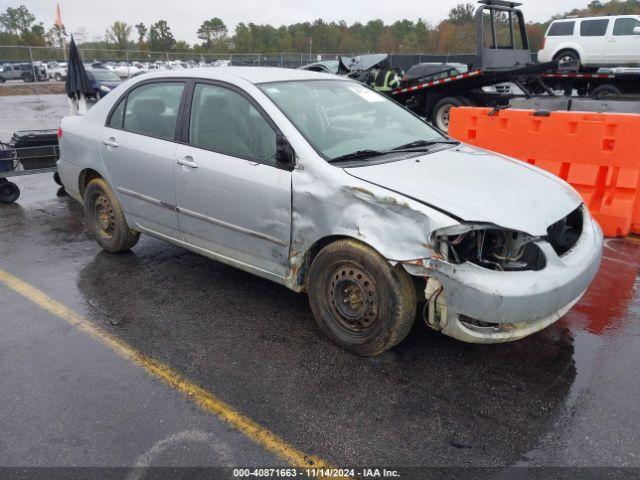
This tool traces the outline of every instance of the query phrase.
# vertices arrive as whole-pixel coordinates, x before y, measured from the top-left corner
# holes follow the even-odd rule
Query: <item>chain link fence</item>
[[[154,52],[137,50],[86,49],[80,48],[80,52],[86,62],[137,62],[146,63],[159,61],[164,62],[202,62],[211,63],[217,60],[226,60],[237,66],[267,66],[289,68],[297,68],[314,62],[336,60],[341,56],[351,57],[362,54],[357,52],[345,53],[251,53],[247,54],[235,53],[194,53]],[[67,50],[62,48],[46,47],[11,46],[0,46],[0,64],[26,62],[38,62],[47,63],[52,61],[66,62]],[[390,58],[392,66],[406,69],[410,66],[422,62],[452,62],[467,63],[473,60],[473,55],[396,54],[392,54]]]
[[[234,65],[249,66],[274,66],[294,68],[317,61],[334,60],[338,58],[339,54],[279,53],[252,53],[248,54],[226,53],[194,53],[154,52],[138,50],[123,50],[91,49],[79,48],[84,60],[88,62],[139,62],[144,63],[161,61],[166,62],[181,61],[179,62],[211,63],[217,60],[230,60]],[[67,60],[67,49],[50,47],[0,46],[0,64],[27,62],[40,62],[47,63],[52,61],[63,62]]]

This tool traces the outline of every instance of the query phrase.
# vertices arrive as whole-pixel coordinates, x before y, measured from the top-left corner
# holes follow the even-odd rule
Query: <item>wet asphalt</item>
[[[132,253],[113,255],[102,252],[86,232],[80,205],[59,193],[49,174],[16,179],[23,192],[16,205],[0,205],[0,267],[48,294],[148,356],[162,361],[303,451],[340,466],[613,466],[640,467],[640,379],[640,301],[639,297],[640,241],[608,240],[601,272],[583,299],[565,318],[541,333],[513,344],[490,346],[466,345],[431,331],[418,321],[404,343],[378,358],[364,359],[347,353],[325,339],[313,321],[305,296],[144,235]],[[0,466],[279,465],[278,459],[102,345],[0,284]],[[21,121],[9,119],[0,105],[0,130],[8,130]],[[49,99],[58,115],[64,102]],[[53,118],[45,108],[42,127]]]

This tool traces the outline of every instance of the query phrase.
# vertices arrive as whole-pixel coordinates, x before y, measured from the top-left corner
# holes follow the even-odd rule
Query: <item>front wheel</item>
[[[10,182],[3,178],[0,178],[0,203],[10,204],[18,200],[20,196],[20,190],[18,186],[14,183]]]
[[[101,177],[91,181],[87,186],[84,197],[84,210],[88,228],[99,245],[107,252],[116,253],[129,250],[136,245],[140,237],[140,233],[130,229],[126,222],[123,212],[115,195],[106,182]]]
[[[416,295],[414,286],[408,274],[400,267],[394,268],[372,248],[354,240],[340,240],[325,247],[316,257],[309,272],[308,291],[311,309],[319,326],[332,341],[345,349],[362,356],[376,356],[400,343],[409,332],[414,322],[416,310]]]
[[[57,73],[56,73],[54,77],[55,81],[60,82],[62,81],[62,77],[61,74]]]

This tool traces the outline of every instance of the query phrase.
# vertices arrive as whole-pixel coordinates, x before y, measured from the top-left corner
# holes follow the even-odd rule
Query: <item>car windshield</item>
[[[426,144],[432,142],[444,142],[448,140],[420,119],[386,97],[352,81],[340,80],[309,80],[301,81],[266,83],[258,86],[281,110],[292,122],[318,152],[330,161],[339,158],[363,152],[384,152],[410,145]]]
[[[108,70],[95,70],[91,71],[91,75],[93,75],[94,79],[98,81],[111,82],[119,82],[120,78],[112,72]]]

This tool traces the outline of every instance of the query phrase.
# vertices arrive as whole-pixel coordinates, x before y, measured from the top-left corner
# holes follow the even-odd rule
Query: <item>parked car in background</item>
[[[95,98],[99,100],[108,94],[112,90],[122,83],[122,80],[112,71],[105,69],[88,69],[87,74],[95,91]]]
[[[130,63],[126,62],[121,62],[109,69],[109,70],[113,71],[116,75],[122,79],[126,79],[140,72],[140,68],[137,67]]]
[[[67,76],[67,65],[63,63],[55,62],[56,61],[47,63],[47,70],[48,78],[59,82],[65,80]]]
[[[43,81],[47,80],[46,67],[39,63],[7,63],[2,66],[2,71],[0,71],[0,83],[3,83],[9,80],[21,80],[27,83],[33,82],[37,79],[39,81]]]
[[[465,342],[496,343],[520,339],[543,329],[557,321],[578,301],[598,272],[604,239],[578,193],[562,180],[532,166],[450,140],[394,101],[352,80],[316,72],[273,68],[231,68],[159,71],[127,81],[127,87],[97,103],[86,115],[64,118],[61,124],[58,172],[69,195],[83,203],[88,227],[103,250],[116,253],[134,247],[142,232],[279,283],[295,291],[308,292],[311,309],[321,329],[337,344],[360,355],[377,355],[401,342],[411,329],[420,303],[425,322],[432,328]]]
[[[334,74],[337,74],[339,70],[339,61],[336,60],[332,61],[327,61],[317,62],[306,65],[298,68],[305,70],[319,72]]]
[[[635,66],[640,65],[640,16],[632,15],[595,17],[581,18],[570,18],[553,21],[547,30],[542,50],[538,52],[538,59],[540,63],[556,60],[563,64],[575,64],[588,69],[594,69],[610,66]]]

